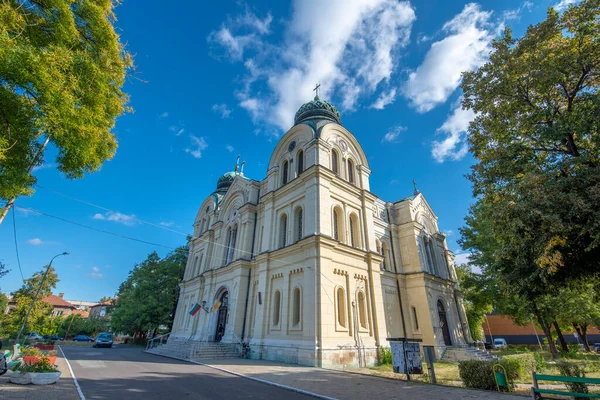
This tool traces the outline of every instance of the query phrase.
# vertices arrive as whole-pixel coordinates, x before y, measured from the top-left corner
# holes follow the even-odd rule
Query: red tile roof
[[[84,310],[76,309],[77,310],[73,310],[73,314],[78,315],[79,315],[84,318],[88,318],[90,313]]]
[[[76,308],[74,305],[66,301],[60,297],[52,294],[43,298],[44,302],[51,305],[55,307],[59,307]]]

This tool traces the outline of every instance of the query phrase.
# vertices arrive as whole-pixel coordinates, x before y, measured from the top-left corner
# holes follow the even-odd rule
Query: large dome
[[[297,125],[306,121],[321,119],[326,119],[341,125],[341,119],[340,114],[333,104],[323,100],[321,100],[317,95],[313,100],[302,105],[295,114],[294,124]]]
[[[242,174],[238,171],[232,171],[226,173],[219,178],[217,182],[217,187],[216,192],[221,193],[222,193],[226,192],[233,182],[236,176],[237,176]]]

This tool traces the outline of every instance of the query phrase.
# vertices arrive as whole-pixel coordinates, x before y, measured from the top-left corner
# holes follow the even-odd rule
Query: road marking
[[[70,372],[71,376],[72,377],[77,390],[81,400],[86,400],[86,399],[81,389],[73,370],[70,363],[65,354],[61,346],[59,344],[58,346],[59,348],[63,357],[66,362]]]
[[[296,388],[291,386],[284,385],[269,381],[253,377],[239,373],[228,370],[220,367],[191,360],[186,360],[192,363],[205,366],[211,368],[237,376],[241,377],[268,385],[273,386],[298,393],[317,398],[325,400],[338,400],[338,399],[315,393]]]

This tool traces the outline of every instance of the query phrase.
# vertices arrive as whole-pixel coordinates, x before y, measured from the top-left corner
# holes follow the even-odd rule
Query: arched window
[[[349,220],[349,225],[350,245],[353,247],[360,247],[360,239],[359,226],[358,219],[355,214],[351,214]]]
[[[203,218],[201,222],[200,229],[200,233],[204,233],[205,229],[206,218]]]
[[[331,161],[332,163],[331,168],[334,173],[334,174],[339,175],[339,158],[338,153],[336,150],[332,150],[332,154]]]
[[[282,172],[283,177],[282,181],[283,185],[287,184],[288,182],[288,175],[289,165],[287,160],[285,161],[284,162],[282,168],[283,171]]]
[[[440,275],[437,269],[437,266],[435,261],[434,250],[432,240],[431,238],[428,234],[425,238],[425,249],[427,260],[427,262],[429,266],[430,273],[434,275]]]
[[[360,327],[366,329],[367,327],[366,306],[365,296],[363,292],[361,290],[358,294],[358,307],[359,319]]]
[[[354,170],[354,164],[352,160],[350,159],[349,158],[347,162],[348,174],[348,179],[349,183],[353,184],[355,183]]]
[[[201,254],[199,259],[198,266],[198,273],[199,275],[202,271],[202,268],[203,254]]]
[[[413,323],[415,330],[419,330],[419,325],[417,311],[415,307],[413,306],[411,307],[413,319]]]
[[[297,174],[298,176],[303,172],[304,168],[304,154],[302,150],[300,150],[297,154]]]
[[[285,247],[287,242],[287,216],[288,215],[284,214],[281,216],[280,225],[280,238],[279,247]]]
[[[341,227],[340,212],[338,208],[334,208],[333,213],[333,237],[334,239],[339,241],[340,239],[340,231]]]
[[[195,257],[194,268],[192,270],[192,276],[189,278],[192,278],[198,275],[199,261],[199,260],[198,256]]]
[[[279,325],[280,318],[281,298],[281,294],[279,290],[278,289],[275,293],[274,297],[273,308],[273,325],[275,326]]]
[[[340,287],[340,288],[337,289],[336,298],[337,296],[337,317],[339,325],[343,327],[346,327],[346,302],[344,289]]]
[[[294,232],[295,238],[294,236],[295,241],[297,241],[303,238],[303,211],[301,207],[297,207],[295,213],[295,227]]]
[[[226,254],[226,264],[230,263],[233,259],[234,255],[237,236],[237,225],[236,225],[232,228],[234,229],[230,228],[228,229]]]
[[[293,310],[292,317],[293,326],[299,326],[301,317],[301,308],[300,302],[301,304],[301,295],[300,288],[296,287],[293,292]]]

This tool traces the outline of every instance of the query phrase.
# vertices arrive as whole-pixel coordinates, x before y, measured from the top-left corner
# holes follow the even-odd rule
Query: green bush
[[[379,365],[391,365],[392,363],[392,355],[390,347],[381,347],[380,350],[380,361]]]
[[[535,367],[536,371],[540,372],[546,369],[547,365],[547,363],[545,359],[542,354],[535,352],[537,353],[533,353],[533,355],[535,362]]]
[[[523,355],[505,356],[500,362],[494,362],[477,360],[465,361],[459,362],[459,374],[465,386],[471,388],[487,390],[497,390],[493,366],[499,363],[506,371],[508,384],[513,386],[515,380],[525,377],[529,370],[529,374],[533,367],[534,361],[532,356],[528,354],[521,354]]]
[[[532,371],[534,371],[536,367],[536,361],[534,357],[531,353],[522,353],[524,354],[508,355],[503,357],[502,361],[508,373],[509,369],[515,376],[515,379],[524,378],[527,376],[531,376]]]
[[[585,367],[579,365],[567,363],[561,362],[563,363],[557,363],[557,366],[562,376],[563,375],[573,377],[585,377],[586,371]],[[566,387],[572,392],[587,394],[590,392],[586,383],[579,383],[573,382],[569,383],[565,382]],[[585,397],[575,397],[576,400],[581,400],[586,399]]]

